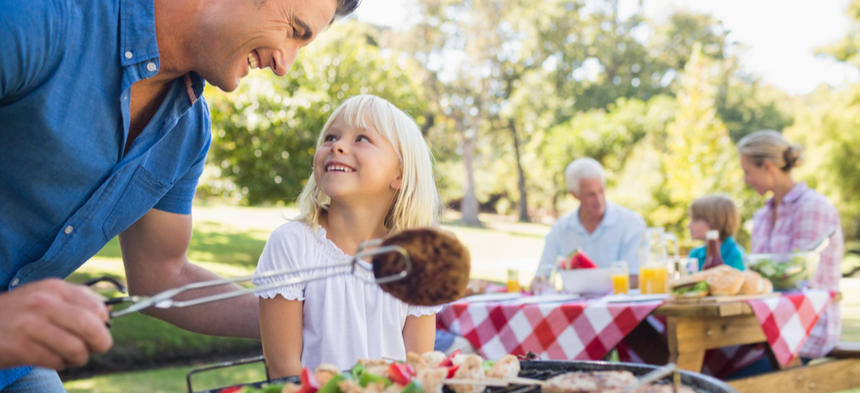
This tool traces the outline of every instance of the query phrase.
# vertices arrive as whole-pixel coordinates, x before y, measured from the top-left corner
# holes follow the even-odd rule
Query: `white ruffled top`
[[[357,274],[371,279],[370,263],[359,261],[365,269],[357,269],[355,274],[341,274],[300,284],[296,284],[257,292],[258,297],[270,299],[280,295],[287,299],[303,301],[303,346],[301,360],[304,367],[314,368],[321,363],[332,363],[342,369],[350,369],[359,358],[384,358],[405,359],[405,349],[402,332],[407,316],[417,316],[434,314],[441,310],[441,306],[426,307],[409,305],[391,296],[374,283],[358,279]],[[256,273],[289,269],[300,269],[350,262],[352,257],[346,254],[327,238],[324,227],[315,232],[306,224],[292,220],[274,230],[265,246],[257,266]],[[254,279],[254,284],[259,286],[275,282],[283,277]],[[322,274],[318,270],[303,274],[307,277]],[[344,271],[328,269],[329,272]]]

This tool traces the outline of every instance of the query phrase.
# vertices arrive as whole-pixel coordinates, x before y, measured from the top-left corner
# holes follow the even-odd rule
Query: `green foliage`
[[[608,187],[612,188],[620,182],[614,174],[622,170],[630,160],[631,155],[646,135],[659,135],[664,134],[665,127],[674,117],[676,105],[671,98],[664,96],[657,96],[648,101],[620,99],[608,111],[596,110],[585,112],[567,122],[551,128],[540,138],[535,138],[534,143],[529,149],[543,153],[528,155],[527,166],[547,168],[545,173],[531,172],[533,186],[541,191],[538,195],[547,195],[547,199],[536,201],[539,207],[553,208],[553,202],[562,198],[567,194],[563,173],[565,167],[576,158],[588,156],[600,161],[607,170]]]
[[[730,77],[730,80],[723,85],[716,98],[716,108],[721,119],[729,131],[732,140],[736,142],[746,135],[755,131],[766,129],[781,130],[791,125],[794,120],[790,110],[790,102],[786,94],[772,87],[753,81]]]
[[[695,49],[680,79],[675,115],[665,127],[665,133],[651,132],[639,142],[620,175],[620,182],[614,195],[620,195],[617,201],[640,212],[650,226],[662,226],[688,240],[686,227],[689,207],[693,200],[701,196],[716,192],[726,193],[737,198],[742,192],[743,183],[736,151],[726,128],[718,117],[714,104],[720,70],[720,63],[703,55],[700,49]]]
[[[220,176],[228,179],[237,186],[240,196],[249,204],[268,202],[293,202],[310,174],[316,140],[330,113],[345,99],[356,94],[374,94],[387,99],[414,117],[421,126],[426,120],[421,87],[413,77],[413,63],[381,50],[376,45],[378,33],[372,27],[351,21],[334,23],[319,39],[304,50],[286,77],[278,78],[267,70],[257,71],[244,79],[236,92],[226,94],[210,89],[207,94],[212,113],[213,136],[210,161],[220,172]]]
[[[847,238],[856,238],[860,233],[860,201],[857,197],[860,192],[860,171],[858,171],[857,159],[860,155],[860,108],[860,86],[855,86],[851,90],[836,92],[825,89],[819,91],[807,101],[800,103],[798,107],[795,124],[784,131],[786,138],[805,147],[804,163],[793,172],[797,179],[806,181],[810,187],[823,194],[836,206],[840,213],[844,230]]]

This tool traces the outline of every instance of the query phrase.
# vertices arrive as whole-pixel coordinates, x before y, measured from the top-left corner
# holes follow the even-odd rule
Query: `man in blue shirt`
[[[645,222],[639,214],[607,201],[604,194],[605,180],[604,170],[598,162],[591,158],[580,158],[570,163],[564,172],[568,190],[580,203],[579,208],[556,221],[545,238],[545,244],[537,271],[537,278],[544,277],[556,264],[558,258],[567,256],[579,248],[600,268],[609,268],[612,263],[618,261],[627,261],[631,274],[638,275],[638,251],[645,228]]]
[[[201,94],[206,80],[225,91],[233,91],[250,68],[269,68],[277,75],[285,75],[300,48],[308,44],[338,15],[350,14],[359,0],[148,0],[0,0],[0,165],[0,354],[0,391],[63,391],[55,370],[85,363],[90,354],[107,351],[113,342],[104,324],[108,316],[102,300],[88,289],[61,281],[115,236],[119,235],[129,289],[136,295],[149,295],[191,282],[216,278],[213,274],[188,262],[186,255],[191,233],[191,203],[210,143],[209,111]],[[199,333],[258,337],[257,305],[253,295],[185,310],[154,310],[148,313]]]

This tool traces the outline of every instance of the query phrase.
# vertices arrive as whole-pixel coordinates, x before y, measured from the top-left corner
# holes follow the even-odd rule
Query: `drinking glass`
[[[507,292],[521,292],[521,287],[519,281],[519,273],[518,269],[507,269]]]
[[[626,261],[617,261],[612,264],[610,268],[614,294],[624,293],[625,295],[629,290],[629,275],[628,266]]]

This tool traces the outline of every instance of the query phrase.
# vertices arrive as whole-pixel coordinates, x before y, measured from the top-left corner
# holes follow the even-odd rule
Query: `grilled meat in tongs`
[[[369,257],[374,275],[365,278],[361,275],[355,275],[361,279],[379,284],[383,290],[408,303],[418,305],[437,305],[453,301],[464,295],[470,272],[470,262],[468,250],[452,234],[431,228],[418,228],[401,231],[382,239],[371,240],[361,244],[358,251],[350,262],[318,266],[311,268],[268,272],[245,276],[192,283],[184,286],[167,290],[150,297],[132,296],[109,299],[106,304],[131,303],[127,308],[110,312],[110,317],[115,318],[151,307],[162,308],[187,307],[231,298],[247,294],[293,284],[312,281],[343,274],[355,274],[358,269],[368,269],[357,262]],[[176,299],[178,295],[191,291],[234,283],[247,282],[260,278],[277,278],[273,283],[192,298]]]

